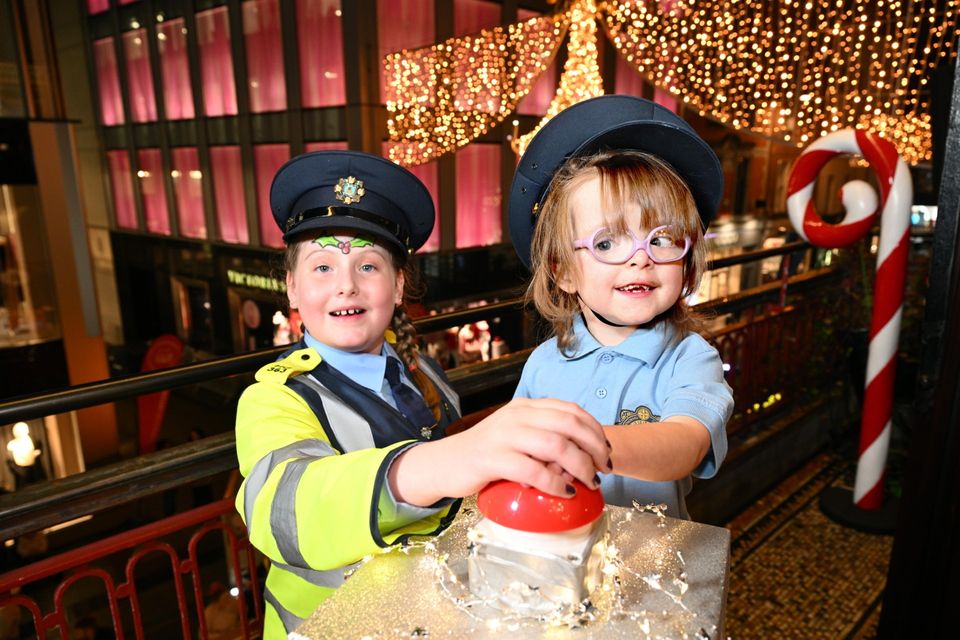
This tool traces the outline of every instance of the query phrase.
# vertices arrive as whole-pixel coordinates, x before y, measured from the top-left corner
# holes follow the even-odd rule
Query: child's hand
[[[491,481],[505,479],[527,484],[549,494],[564,497],[572,496],[571,476],[594,488],[597,469],[607,471],[610,453],[600,424],[576,404],[552,399],[515,399],[468,430],[441,440],[417,446],[401,455],[391,468],[390,480],[396,499],[413,504],[428,505],[444,497],[460,497],[473,494]]]

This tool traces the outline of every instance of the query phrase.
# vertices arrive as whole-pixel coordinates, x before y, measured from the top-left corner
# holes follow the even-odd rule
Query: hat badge
[[[340,179],[334,188],[336,198],[348,205],[359,202],[365,194],[364,183],[353,176]]]

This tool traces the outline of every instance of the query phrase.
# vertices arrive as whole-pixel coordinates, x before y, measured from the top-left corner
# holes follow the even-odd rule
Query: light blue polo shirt
[[[641,327],[617,346],[602,346],[587,329],[581,316],[573,325],[576,338],[575,349],[570,355],[560,354],[556,337],[540,345],[528,358],[514,397],[554,398],[577,403],[604,425],[664,421],[673,416],[688,416],[704,424],[710,433],[711,449],[692,474],[699,478],[710,478],[716,473],[727,452],[725,425],[733,410],[732,392],[724,379],[721,359],[715,348],[697,334],[690,334],[673,346],[667,342],[674,329],[665,321],[651,327]],[[602,488],[607,503],[629,507],[634,500],[641,504],[664,503],[668,506],[667,516],[689,518],[684,500],[692,485],[691,477],[669,482],[649,482],[614,474],[601,474]]]

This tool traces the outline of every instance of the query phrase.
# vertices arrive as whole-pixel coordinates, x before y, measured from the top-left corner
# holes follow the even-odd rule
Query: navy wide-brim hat
[[[270,192],[271,210],[285,242],[301,232],[330,228],[344,228],[366,233],[386,241],[405,254],[414,252],[425,243],[433,229],[435,217],[433,199],[424,184],[411,172],[382,157],[355,151],[318,151],[297,156],[284,164],[274,177]]]
[[[509,221],[511,236],[516,252],[526,266],[530,266],[530,245],[538,211],[547,196],[553,176],[566,160],[604,150],[636,150],[654,155],[668,163],[686,183],[692,193],[704,230],[716,213],[723,192],[723,172],[717,156],[706,142],[699,137],[689,124],[668,109],[644,99],[626,95],[608,95],[580,102],[564,110],[545,124],[529,144],[516,170],[509,198]]]

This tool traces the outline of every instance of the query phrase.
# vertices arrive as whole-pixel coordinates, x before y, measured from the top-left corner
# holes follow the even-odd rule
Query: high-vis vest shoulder
[[[402,451],[422,438],[419,431],[389,404],[325,363],[313,348],[294,349],[256,373],[257,382],[245,390],[238,405],[236,433],[239,466],[244,479],[237,498],[237,507],[246,524],[252,543],[272,561],[265,588],[265,638],[285,638],[343,581],[344,571],[363,558],[411,536],[438,533],[451,522],[459,502],[428,517],[389,532],[380,532],[378,507],[390,462]],[[438,366],[421,358],[421,369],[437,387],[442,401],[441,417],[430,438],[441,437],[449,423],[459,418],[459,401]]]

